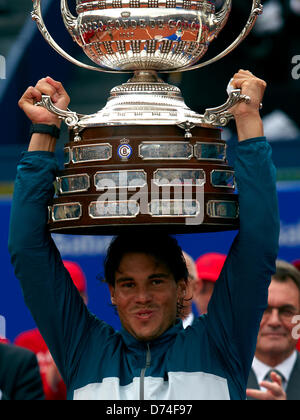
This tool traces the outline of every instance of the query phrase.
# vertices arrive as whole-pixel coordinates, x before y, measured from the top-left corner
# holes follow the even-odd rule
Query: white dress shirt
[[[281,363],[275,367],[271,367],[258,360],[255,356],[253,361],[252,368],[257,378],[259,385],[264,379],[270,370],[276,370],[281,373],[284,378],[283,383],[283,388],[286,392],[287,385],[289,380],[297,358],[297,351],[295,350],[290,356]],[[261,387],[261,390],[265,390],[265,389]]]
[[[183,326],[185,330],[188,326],[191,326],[194,320],[194,318],[195,318],[193,313],[191,311],[190,313],[183,321]]]

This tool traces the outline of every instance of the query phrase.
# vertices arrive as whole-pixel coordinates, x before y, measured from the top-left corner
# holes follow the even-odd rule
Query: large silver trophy
[[[211,41],[217,37],[229,18],[233,0],[224,0],[218,13],[214,1],[204,0],[77,0],[77,18],[71,14],[66,0],[61,0],[61,13],[66,27],[74,40],[97,66],[87,65],[77,60],[64,51],[49,34],[42,17],[41,0],[34,0],[32,16],[47,42],[61,55],[73,63],[86,69],[102,72],[134,72],[133,77],[125,83],[112,89],[106,107],[92,115],[82,115],[71,111],[57,109],[48,96],[44,96],[40,105],[62,118],[70,129],[70,140],[65,146],[65,168],[57,179],[57,195],[49,209],[49,227],[52,232],[84,234],[108,234],[131,228],[152,228],[156,225],[172,233],[214,231],[238,228],[238,198],[235,192],[234,172],[228,165],[226,157],[226,144],[221,138],[220,127],[225,126],[233,117],[229,109],[240,101],[251,101],[238,90],[231,90],[227,102],[222,106],[206,110],[202,116],[186,107],[179,88],[163,82],[156,72],[181,72],[203,67],[221,59],[239,45],[249,33],[262,9],[260,0],[253,0],[248,21],[239,36],[221,53],[208,61],[197,64],[206,52]]]

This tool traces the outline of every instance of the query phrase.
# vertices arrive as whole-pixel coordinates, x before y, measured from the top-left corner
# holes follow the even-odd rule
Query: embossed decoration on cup
[[[66,26],[73,38],[83,49],[88,57],[96,64],[115,70],[130,70],[143,69],[160,70],[179,69],[193,64],[201,59],[207,50],[209,44],[218,34],[226,22],[230,12],[232,0],[226,0],[221,11],[216,14],[214,3],[204,0],[120,0],[86,1],[77,0],[77,18],[71,15],[67,5],[67,1],[63,0],[62,4],[64,21]]]
[[[83,49],[89,58],[101,67],[90,66],[75,59],[64,51],[54,40],[48,31],[42,18],[41,5],[41,0],[33,0],[33,10],[32,15],[46,41],[60,54],[73,63],[85,68],[100,71],[127,71],[139,69],[185,71],[191,68],[199,68],[223,58],[243,41],[252,29],[258,15],[262,13],[261,0],[253,0],[250,15],[243,29],[237,38],[221,53],[206,62],[196,65],[192,65],[203,57],[211,41],[216,38],[227,22],[232,6],[232,0],[223,0],[222,8],[216,13],[215,1],[209,0],[102,0],[98,1],[76,0],[77,8],[77,17],[73,16],[69,9],[67,0],[61,0],[61,12],[66,27],[73,38]]]

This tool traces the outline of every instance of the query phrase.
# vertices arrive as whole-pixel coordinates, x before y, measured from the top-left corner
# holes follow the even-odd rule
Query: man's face
[[[297,341],[292,336],[292,331],[295,326],[292,322],[294,315],[300,314],[300,300],[299,291],[297,287],[290,278],[287,282],[283,283],[273,280],[269,288],[268,308],[265,313],[261,322],[256,351],[258,357],[263,357],[268,354],[276,358],[281,355],[285,358],[289,356],[295,349]]]
[[[118,269],[115,274],[115,287],[109,286],[112,300],[112,303],[116,305],[121,322],[123,327],[138,340],[145,341],[149,341],[158,337],[175,323],[177,311],[177,302],[184,296],[185,290],[185,283],[182,279],[177,285],[172,274],[166,265],[158,261],[151,255],[140,253],[128,253],[123,256]]]

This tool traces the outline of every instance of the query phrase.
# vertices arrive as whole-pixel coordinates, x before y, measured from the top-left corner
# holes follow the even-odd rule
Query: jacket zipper
[[[142,368],[140,378],[140,400],[144,400],[145,399],[144,390],[144,385],[145,373],[148,367],[149,369],[151,362],[151,353],[149,344],[147,344],[146,360],[146,364],[144,368]]]

